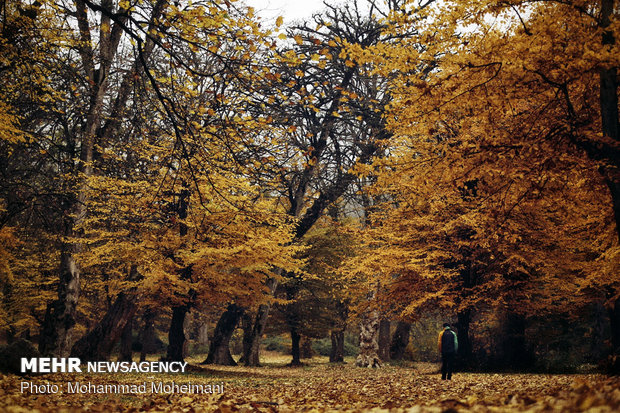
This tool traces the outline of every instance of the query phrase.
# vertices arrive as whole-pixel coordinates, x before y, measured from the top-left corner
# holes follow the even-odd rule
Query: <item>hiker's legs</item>
[[[444,357],[446,369],[445,370],[445,377],[449,380],[451,380],[453,370],[454,366],[454,354],[448,354],[444,356]],[[443,377],[443,372],[442,375]]]
[[[442,365],[441,370],[442,376],[442,380],[445,380],[447,376],[448,359],[448,355],[443,355],[442,353]]]

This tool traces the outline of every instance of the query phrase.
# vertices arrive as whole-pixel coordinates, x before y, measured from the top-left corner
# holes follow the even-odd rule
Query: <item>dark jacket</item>
[[[439,335],[438,341],[439,351],[442,355],[447,354],[455,354],[458,350],[458,341],[456,333],[449,328],[451,327],[446,327]]]

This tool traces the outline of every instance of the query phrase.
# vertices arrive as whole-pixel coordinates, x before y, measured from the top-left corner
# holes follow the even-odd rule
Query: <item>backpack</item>
[[[442,353],[455,353],[456,349],[455,348],[455,333],[451,330],[444,330],[441,340],[441,345]]]

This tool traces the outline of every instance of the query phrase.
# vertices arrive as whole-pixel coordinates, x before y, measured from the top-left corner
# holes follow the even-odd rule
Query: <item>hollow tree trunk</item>
[[[329,361],[333,363],[339,362],[344,362],[344,330],[332,330],[331,335],[331,349]]]
[[[225,312],[221,316],[216,325],[213,338],[210,345],[208,356],[201,364],[211,364],[228,365],[233,366],[237,364],[234,360],[230,352],[229,345],[230,340],[238,322],[243,313],[243,309],[235,304],[230,304]]]
[[[133,319],[129,319],[124,328],[121,335],[121,341],[119,357],[118,361],[132,361],[132,356],[133,348],[132,350],[133,338]]]
[[[403,321],[399,321],[397,325],[396,329],[392,337],[390,348],[390,355],[391,359],[396,360],[402,360],[405,354],[406,349],[408,345],[410,336],[411,324]]]
[[[389,361],[390,357],[390,321],[386,319],[381,319],[379,325],[379,333],[378,344],[379,348],[378,352],[379,358],[383,361]]]
[[[364,318],[360,324],[361,329],[360,334],[360,352],[356,360],[356,365],[359,367],[381,367],[381,363],[378,354],[378,340],[379,318],[378,310],[371,310]]]

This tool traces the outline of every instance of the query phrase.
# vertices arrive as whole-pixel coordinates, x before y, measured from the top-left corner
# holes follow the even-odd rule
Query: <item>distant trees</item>
[[[255,114],[267,113],[274,124],[279,126],[285,141],[281,146],[273,147],[268,154],[279,167],[262,172],[273,174],[277,184],[270,188],[278,194],[280,202],[288,215],[296,220],[294,232],[295,242],[299,243],[326,211],[330,208],[350,189],[357,178],[354,169],[357,165],[369,163],[389,136],[385,129],[380,109],[390,100],[385,91],[385,80],[369,73],[346,57],[344,46],[350,43],[369,45],[383,41],[382,25],[377,18],[354,3],[351,7],[342,8],[327,5],[324,13],[315,15],[312,22],[287,30],[291,45],[283,46],[274,57],[270,72],[265,75],[261,98],[253,107]],[[258,343],[270,306],[264,305],[256,313],[247,353],[242,358],[247,365],[258,365]],[[277,281],[277,276],[270,283],[275,292],[276,282],[285,282],[281,287],[287,290],[287,300],[295,299],[299,290],[299,274],[281,272],[283,279]],[[293,312],[288,319],[294,344],[294,353],[298,355],[298,324]]]

